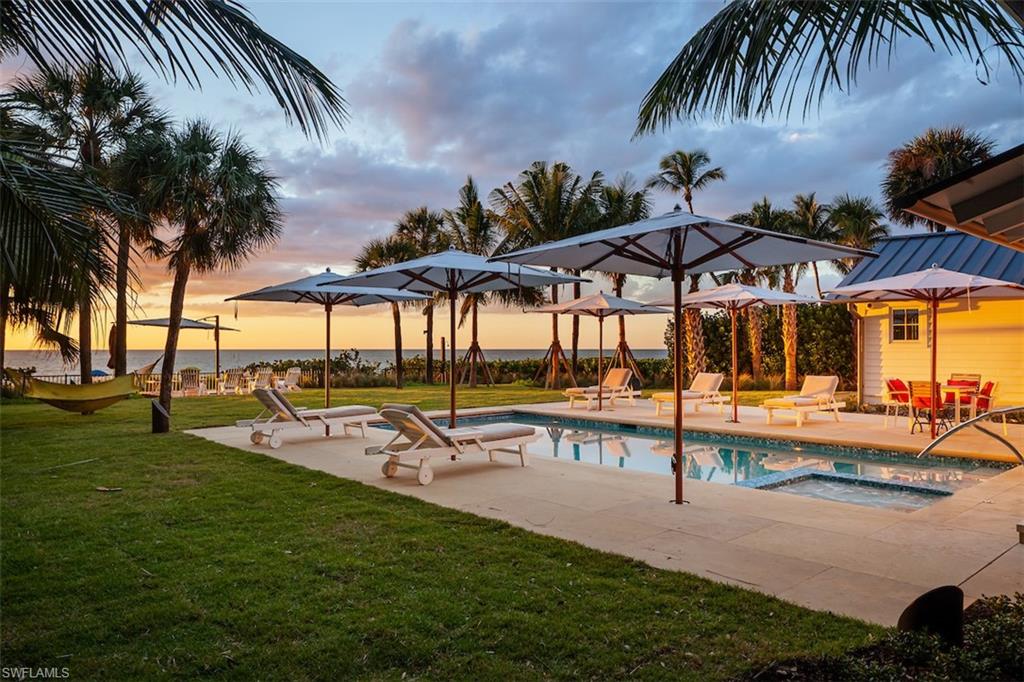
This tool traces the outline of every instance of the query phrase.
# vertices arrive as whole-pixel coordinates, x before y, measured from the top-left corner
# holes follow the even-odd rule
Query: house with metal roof
[[[997,381],[997,402],[1002,405],[1024,404],[1024,301],[984,299],[948,301],[940,308],[942,341],[938,347],[938,375],[941,381],[953,373],[978,373],[986,381]],[[855,306],[858,319],[858,388],[862,402],[878,404],[884,399],[884,379],[894,377],[909,380],[928,380],[931,321],[927,307],[913,302],[901,303],[860,303]],[[877,258],[865,258],[843,279],[839,287],[917,271],[936,265],[946,269],[1024,284],[1024,252],[960,232],[904,234],[880,241],[876,246]]]

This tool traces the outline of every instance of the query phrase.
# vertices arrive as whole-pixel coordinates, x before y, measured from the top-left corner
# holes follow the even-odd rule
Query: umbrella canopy
[[[682,297],[681,301],[684,308],[700,308],[721,309],[729,311],[731,325],[732,403],[732,422],[738,423],[738,351],[736,342],[737,334],[737,316],[739,312],[753,306],[762,305],[777,305],[819,303],[819,299],[797,294],[734,283],[731,283],[710,289],[693,292]],[[651,305],[672,305],[672,303],[657,302]]]
[[[226,327],[194,319],[182,318],[181,323],[181,329],[195,329],[213,331],[218,329],[222,331],[240,331],[237,329]],[[142,326],[169,327],[169,318],[153,318],[149,319],[129,321],[128,324]]]
[[[875,255],[869,252],[691,214],[679,210],[660,216],[498,256],[494,260],[528,264],[541,264],[572,269],[643,275],[661,278],[670,276],[673,284],[675,404],[680,406],[682,389],[681,318],[682,283],[687,274],[693,274]],[[682,412],[675,408],[674,416],[676,476],[674,503],[683,504],[682,447]]]
[[[930,430],[932,440],[936,437],[937,426],[936,415],[938,403],[938,392],[936,386],[937,364],[937,317],[939,302],[965,298],[1011,298],[1024,297],[1024,287],[1015,283],[972,274],[949,270],[934,265],[924,270],[844,286],[826,292],[828,302],[874,302],[917,301],[927,304],[931,312],[932,335],[931,352]]]
[[[615,316],[667,313],[671,312],[635,301],[608,295],[602,292],[562,303],[556,303],[536,308],[532,312],[589,316],[598,318],[599,324],[598,385],[598,411],[603,410],[603,325],[605,318]]]
[[[260,301],[294,303],[311,303],[323,306],[325,311],[325,353],[324,364],[325,408],[330,406],[331,311],[334,305],[362,306],[374,304],[423,300],[429,298],[424,295],[411,292],[384,288],[328,285],[340,278],[328,268],[324,272],[230,297],[227,301]]]
[[[450,302],[450,357],[451,369],[449,373],[450,393],[450,427],[454,428],[456,424],[455,388],[456,384],[456,301],[459,293],[475,293],[524,287],[528,288],[589,281],[585,279],[544,270],[504,263],[493,262],[486,257],[451,248],[434,254],[345,277],[338,277],[327,284],[386,287],[417,292],[446,292]]]

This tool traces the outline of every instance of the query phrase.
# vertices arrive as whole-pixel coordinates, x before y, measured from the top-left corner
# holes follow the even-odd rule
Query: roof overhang
[[[1024,251],[1024,143],[1010,149],[947,179],[898,199],[895,204],[903,210],[920,217],[1020,251]]]

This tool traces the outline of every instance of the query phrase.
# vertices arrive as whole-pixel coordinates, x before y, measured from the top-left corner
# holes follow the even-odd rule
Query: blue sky
[[[784,120],[733,122],[698,121],[678,123],[666,132],[631,140],[639,100],[682,45],[723,3],[402,3],[258,2],[246,4],[263,27],[318,65],[340,86],[351,107],[352,121],[325,145],[307,139],[283,117],[271,98],[233,89],[229,83],[207,78],[202,93],[150,79],[157,97],[179,118],[200,116],[237,131],[262,152],[281,181],[287,226],[284,238],[274,253],[235,273],[198,279],[189,287],[197,312],[221,312],[223,296],[329,266],[343,270],[366,238],[387,233],[403,211],[423,205],[436,209],[451,207],[467,174],[473,174],[484,193],[509,180],[535,160],[564,161],[585,175],[599,169],[610,179],[627,170],[642,180],[655,171],[659,157],[675,149],[704,148],[729,177],[694,198],[696,212],[725,217],[766,196],[787,205],[796,193],[816,192],[822,201],[844,192],[876,196],[887,152],[930,126],[964,125],[993,139],[1000,150],[1022,139],[1021,88],[1004,67],[989,86],[980,84],[973,64],[906,41],[898,46],[894,63],[863,74],[852,93],[830,92],[820,111]],[[163,314],[166,304],[166,274],[157,265],[147,268],[146,314]],[[636,277],[628,295],[659,296],[662,286]],[[678,199],[658,193],[655,210],[669,210]],[[659,336],[653,326],[644,344],[656,346]],[[283,311],[268,308],[255,313],[279,316]],[[241,339],[240,347],[261,345]]]

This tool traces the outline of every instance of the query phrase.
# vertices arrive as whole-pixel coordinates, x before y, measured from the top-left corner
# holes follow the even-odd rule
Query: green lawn
[[[136,398],[86,418],[32,403],[4,403],[0,436],[0,563],[0,655],[4,666],[67,666],[73,678],[146,678],[213,674],[244,679],[440,678],[483,679],[544,677],[722,679],[790,656],[840,652],[865,643],[882,630],[858,622],[802,609],[764,596],[635,562],[216,444],[182,433],[150,435],[148,401]],[[225,423],[254,413],[251,398],[208,398],[175,401],[175,429]],[[411,387],[400,394],[390,389],[336,391],[337,402],[413,401],[431,409],[445,406],[444,388]],[[463,406],[546,400],[553,394],[529,388],[503,387],[461,392]],[[323,394],[306,390],[295,401],[314,406]],[[98,492],[98,486],[123,488],[121,492]]]

